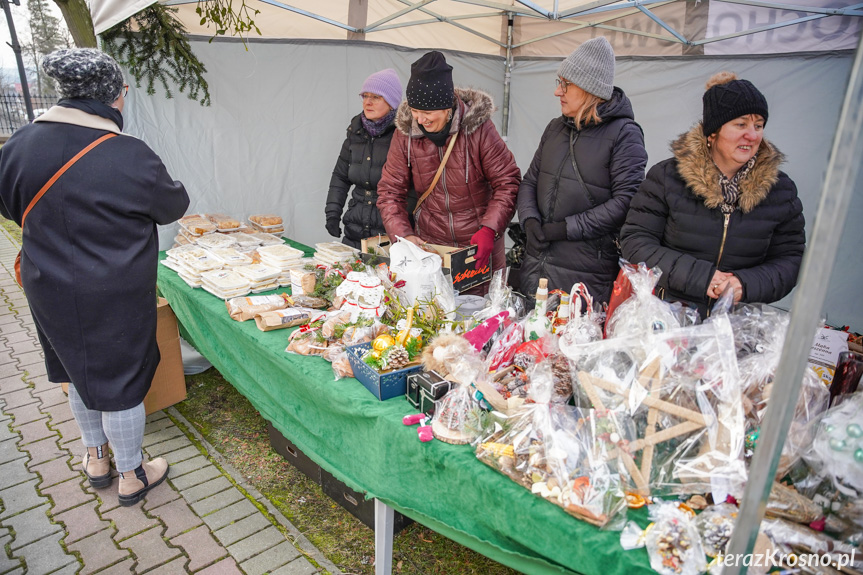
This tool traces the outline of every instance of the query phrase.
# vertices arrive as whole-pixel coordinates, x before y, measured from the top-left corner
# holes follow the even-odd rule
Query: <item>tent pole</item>
[[[510,108],[511,79],[512,63],[512,43],[513,21],[513,15],[511,12],[507,14],[508,18],[506,46],[506,53],[502,115],[502,139],[507,142],[508,134],[508,128]]]
[[[793,417],[807,363],[808,353],[821,315],[843,228],[863,157],[863,41],[862,37],[858,44],[832,149],[815,221],[804,257],[798,287],[794,297],[790,321],[775,378],[773,391],[750,468],[748,478],[736,523],[723,564],[723,575],[746,574],[747,567],[743,556],[752,552],[788,431]]]

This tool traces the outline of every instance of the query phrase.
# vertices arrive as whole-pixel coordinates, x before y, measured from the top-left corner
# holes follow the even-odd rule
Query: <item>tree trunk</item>
[[[97,48],[98,46],[91,16],[85,0],[54,0],[59,7],[69,30],[75,43],[76,47],[86,47]]]

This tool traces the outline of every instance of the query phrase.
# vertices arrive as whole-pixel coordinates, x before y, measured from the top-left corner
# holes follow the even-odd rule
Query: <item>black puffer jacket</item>
[[[726,218],[720,207],[723,200],[718,180],[719,172],[711,159],[700,123],[672,144],[674,157],[652,167],[634,199],[621,234],[623,256],[631,262],[645,262],[649,267],[658,266],[662,271],[657,293],[667,300],[679,300],[694,306],[704,315],[710,303],[706,293],[715,271],[733,272],[743,285],[743,302],[773,302],[787,295],[796,283],[805,245],[804,216],[795,184],[779,167],[784,157],[768,140],[762,140],[756,163],[739,186],[738,207]]]
[[[336,218],[341,219],[344,225],[344,243],[359,249],[361,239],[386,233],[380,214],[377,208],[377,187],[387,155],[394,130],[393,123],[378,137],[372,137],[362,125],[361,115],[356,115],[352,120],[331,178],[325,211],[327,220]],[[342,218],[342,213],[350,188],[354,185],[347,210]]]
[[[550,289],[569,290],[575,282],[584,282],[597,302],[607,302],[618,270],[618,254],[615,240],[624,221],[631,200],[643,178],[647,159],[642,130],[635,120],[630,102],[621,89],[615,87],[611,98],[598,107],[601,123],[578,130],[571,119],[562,116],[549,122],[518,192],[518,212],[522,227],[529,218],[537,218],[542,224],[566,221],[567,240],[554,242],[544,252],[529,243],[521,270],[521,291],[526,294],[534,294],[540,277],[548,277]]]

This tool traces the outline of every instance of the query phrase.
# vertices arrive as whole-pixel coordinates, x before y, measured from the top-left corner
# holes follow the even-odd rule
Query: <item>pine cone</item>
[[[408,363],[409,359],[408,353],[403,346],[396,345],[387,350],[387,368],[395,370],[400,369]]]

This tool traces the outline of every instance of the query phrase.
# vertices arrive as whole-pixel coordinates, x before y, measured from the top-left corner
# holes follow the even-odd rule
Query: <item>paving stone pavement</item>
[[[20,246],[0,227],[0,575],[35,575],[161,573],[213,575],[342,573],[264,497],[218,455],[174,407],[149,415],[143,447],[149,457],[164,456],[171,465],[168,480],[148,493],[143,501],[131,507],[118,506],[116,479],[108,489],[92,489],[79,465],[84,448],[61,387],[47,381],[41,349],[25,295],[13,278],[13,262]]]

